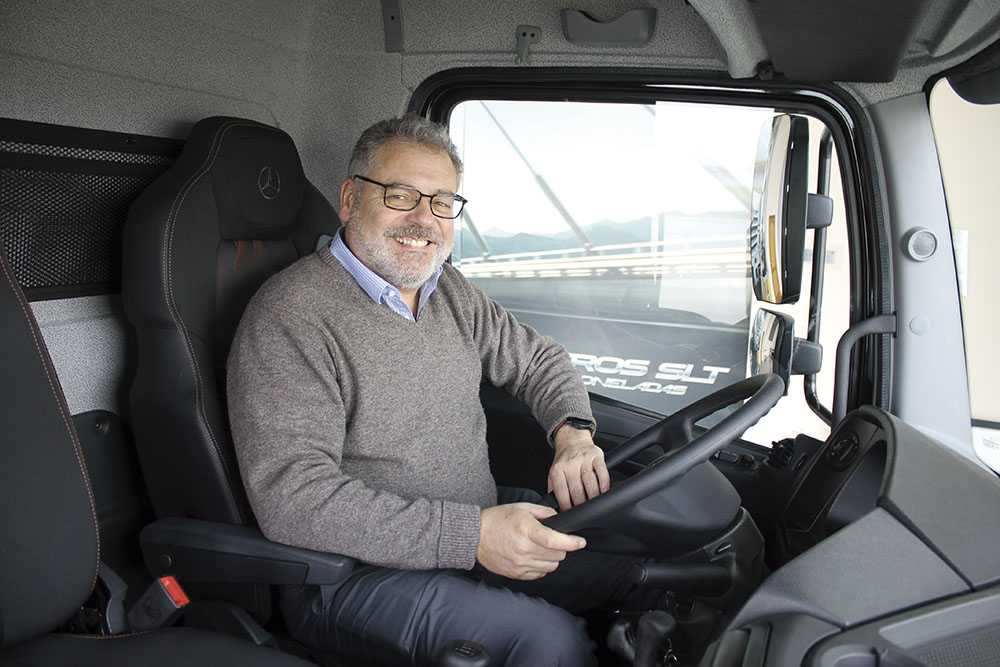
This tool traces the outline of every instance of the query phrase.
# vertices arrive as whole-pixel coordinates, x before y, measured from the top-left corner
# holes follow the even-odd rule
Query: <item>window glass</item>
[[[937,144],[952,231],[965,339],[974,448],[981,459],[995,468],[1000,467],[1000,402],[995,380],[1000,374],[1000,351],[996,344],[996,332],[1000,326],[1000,310],[994,290],[1000,279],[1000,267],[995,258],[995,251],[1000,245],[1000,227],[996,223],[996,189],[997,157],[1000,153],[1000,105],[979,105],[967,102],[958,96],[946,80],[940,80],[933,89],[930,98],[930,112]]]
[[[475,100],[462,103],[451,113],[450,128],[465,162],[462,192],[470,202],[457,222],[453,264],[524,322],[562,342],[591,392],[666,414],[747,375],[748,341],[754,306],[749,273],[748,233],[753,176],[761,125],[770,122],[773,109],[673,102],[647,104]],[[829,428],[819,422],[808,427],[824,438]],[[779,438],[804,429],[785,423]],[[797,404],[805,406],[799,377]],[[763,433],[758,440],[769,444],[770,433]]]

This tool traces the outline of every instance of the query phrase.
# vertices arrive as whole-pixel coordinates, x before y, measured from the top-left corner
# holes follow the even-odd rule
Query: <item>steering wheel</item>
[[[630,478],[617,483],[607,492],[542,521],[546,525],[558,531],[570,533],[583,529],[609,527],[616,513],[652,494],[705,461],[731,441],[741,435],[767,413],[784,393],[784,382],[775,374],[761,374],[724,387],[692,403],[626,441],[607,454],[606,462],[609,469],[613,469],[634,455],[654,445],[662,445],[667,451]],[[742,405],[695,439],[692,427],[696,422],[733,404],[745,400]],[[542,504],[555,503],[550,493]]]

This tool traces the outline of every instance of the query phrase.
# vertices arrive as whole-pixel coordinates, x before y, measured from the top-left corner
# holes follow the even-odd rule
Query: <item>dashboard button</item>
[[[739,456],[733,453],[723,450],[721,450],[713,456],[718,460],[727,463],[733,464],[739,462]]]

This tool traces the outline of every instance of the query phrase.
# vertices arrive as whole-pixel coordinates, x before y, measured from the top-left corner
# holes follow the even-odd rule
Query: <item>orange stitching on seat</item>
[[[29,314],[29,308],[19,284],[14,277],[3,247],[3,240],[0,236],[0,265],[25,318],[49,385],[64,425],[70,437],[81,473],[91,507],[96,539],[97,562],[95,564],[94,575],[90,587],[92,591],[97,584],[100,562],[100,533],[95,501],[77,432],[70,422],[68,415],[68,409],[61,387],[57,388],[58,382],[51,360],[41,339],[33,314]]]
[[[193,350],[189,334],[177,307],[172,288],[172,249],[173,233],[179,211],[191,189],[213,167],[226,132],[232,128],[242,126],[269,129],[265,126],[243,121],[226,123],[217,132],[205,162],[191,177],[175,198],[170,210],[164,234],[163,261],[164,279],[164,294],[170,315],[182,336],[185,343],[185,351],[192,366],[196,377],[195,388],[196,408],[202,416],[202,426],[216,451],[218,461],[223,468],[226,486],[236,514],[241,521],[246,521],[236,499],[229,478],[231,474],[209,423],[202,397],[202,389],[203,380],[198,362]]]
[[[251,267],[255,268],[259,267],[261,262],[262,252],[262,242],[259,240],[253,240],[252,244],[253,250]]]
[[[247,252],[246,247],[246,242],[241,240],[235,241],[237,249],[237,254],[235,266],[235,271],[239,271],[245,266]]]

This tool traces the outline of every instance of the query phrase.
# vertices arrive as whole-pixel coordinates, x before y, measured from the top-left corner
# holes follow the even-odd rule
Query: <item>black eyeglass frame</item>
[[[416,209],[420,204],[423,198],[428,198],[432,214],[443,219],[455,219],[460,216],[468,200],[460,195],[454,194],[441,194],[429,195],[422,192],[411,186],[400,184],[385,184],[366,177],[359,174],[354,174],[353,178],[383,187],[383,204],[391,210],[408,211]],[[408,208],[400,208],[396,206],[390,205],[387,199],[388,187],[394,187],[401,188],[412,191],[420,195],[413,206]],[[445,216],[436,211],[433,205],[434,200],[439,197],[449,197],[460,204],[457,212],[451,216]]]

